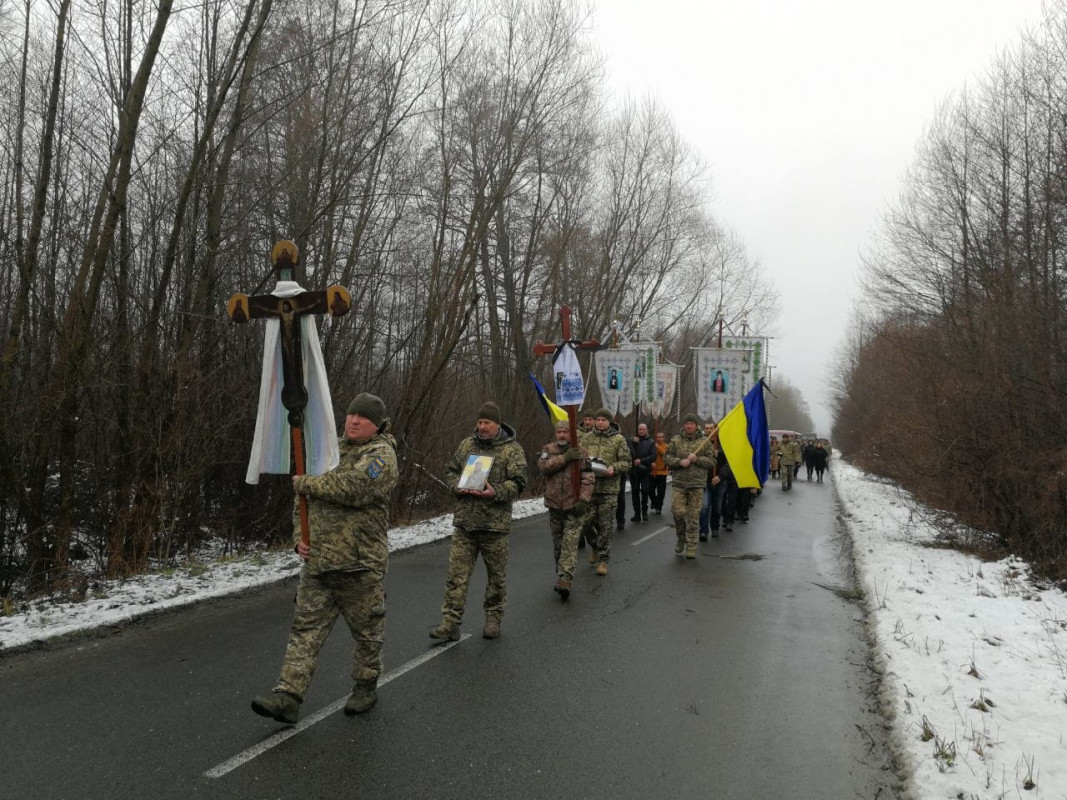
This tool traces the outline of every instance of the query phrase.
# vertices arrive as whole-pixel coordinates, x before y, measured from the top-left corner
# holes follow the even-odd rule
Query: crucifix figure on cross
[[[562,340],[555,344],[547,344],[539,342],[533,347],[533,355],[543,355],[554,354],[562,348],[569,345],[576,350],[596,351],[602,347],[597,339],[582,341],[572,339],[570,319],[572,312],[568,305],[562,305],[559,312],[562,330]],[[576,415],[577,405],[570,403],[559,403],[567,411],[569,426],[569,442],[571,447],[578,447]],[[572,484],[575,498],[579,496],[580,476],[581,461],[575,461],[570,464]],[[560,380],[557,375],[555,382],[557,386],[557,399],[559,399]]]
[[[313,460],[317,474],[338,461],[330,394],[313,319],[315,315],[328,314],[338,317],[348,313],[352,299],[344,287],[332,286],[323,291],[306,291],[292,279],[300,251],[292,241],[281,240],[272,248],[271,259],[277,274],[277,283],[273,293],[262,295],[233,294],[227,303],[227,311],[232,321],[243,324],[253,319],[267,319],[259,410],[252,455],[246,480],[256,484],[260,473],[289,473],[289,456],[284,446],[285,438],[279,428],[279,415],[276,401],[280,398],[291,433],[292,452],[297,476],[305,474],[304,441],[305,416],[311,401],[314,419],[313,432],[309,437],[326,454],[317,453]],[[308,544],[309,536],[306,497],[299,495],[302,540]],[[280,394],[277,389],[280,377]]]

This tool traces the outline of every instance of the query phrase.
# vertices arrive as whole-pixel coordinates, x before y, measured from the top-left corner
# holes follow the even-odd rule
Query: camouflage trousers
[[[549,521],[553,544],[553,549],[557,575],[561,579],[572,581],[577,558],[577,545],[581,534],[587,522],[588,513],[584,515],[578,515],[572,510],[549,509]]]
[[[592,499],[592,508],[586,523],[586,537],[597,556],[597,563],[606,563],[610,561],[612,544],[617,522],[616,518],[617,498],[615,493],[594,495]]]
[[[687,488],[673,487],[672,492],[672,502],[671,509],[675,525],[677,539],[689,546],[696,547],[698,539],[700,514],[704,492],[704,488]]]
[[[285,691],[303,700],[315,669],[319,651],[328,638],[338,615],[343,616],[356,642],[352,674],[352,680],[376,680],[381,673],[385,615],[384,573],[366,570],[350,572],[333,571],[311,576],[306,568],[301,572],[296,599],[296,610],[276,691]]]
[[[446,583],[445,598],[442,607],[442,619],[456,626],[460,624],[464,612],[469,584],[478,554],[481,553],[487,571],[487,583],[483,605],[486,618],[501,619],[506,602],[506,570],[508,554],[508,534],[488,531],[466,531],[457,527],[453,529],[449,554],[449,571]]]

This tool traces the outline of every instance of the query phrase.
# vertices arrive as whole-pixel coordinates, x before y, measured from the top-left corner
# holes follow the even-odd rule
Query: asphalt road
[[[894,779],[875,702],[860,608],[832,590],[851,586],[850,569],[837,528],[832,485],[801,482],[788,494],[772,484],[753,508],[751,523],[702,546],[698,560],[675,557],[669,514],[627,526],[617,537],[609,576],[596,577],[580,552],[574,592],[566,605],[554,594],[550,535],[544,515],[515,523],[509,567],[509,603],[500,640],[481,640],[484,569],[479,563],[460,643],[433,649],[425,632],[438,621],[447,561],[447,541],[392,555],[388,580],[386,672],[375,709],[352,719],[338,711],[349,691],[351,643],[342,622],[325,648],[298,728],[287,728],[250,712],[249,699],[274,685],[292,615],[293,581],[39,651],[0,658],[0,798],[297,798],[891,798]]]

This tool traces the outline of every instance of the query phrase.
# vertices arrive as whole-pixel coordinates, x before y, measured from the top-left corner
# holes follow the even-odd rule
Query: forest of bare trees
[[[999,58],[982,79],[947,101],[925,135],[899,198],[888,212],[882,234],[865,258],[865,301],[856,313],[839,363],[833,442],[862,467],[899,481],[924,501],[953,514],[979,531],[970,545],[1015,552],[1054,577],[1067,578],[1067,294],[1067,201],[1067,9],[1058,1],[1047,6],[1044,24]]]
[[[446,500],[436,476],[482,399],[495,398],[530,449],[541,444],[548,430],[525,375],[545,370],[530,354],[534,342],[558,338],[558,307],[570,303],[579,337],[604,336],[614,318],[665,345],[666,358],[683,363],[719,316],[757,326],[773,317],[774,294],[739,240],[710,215],[709,175],[654,98],[611,98],[591,32],[590,12],[577,0],[209,0],[198,3],[63,0],[0,0],[0,325],[0,595],[64,592],[73,571],[122,576],[196,549],[209,537],[237,550],[288,536],[292,495],[282,476],[249,487],[243,481],[254,424],[262,343],[259,326],[232,326],[223,307],[229,294],[268,292],[273,283],[268,257],[273,242],[288,237],[301,247],[298,281],[312,290],[339,283],[352,292],[354,313],[322,322],[319,330],[337,411],[358,391],[374,391],[387,401],[402,461],[395,516],[438,510]]]

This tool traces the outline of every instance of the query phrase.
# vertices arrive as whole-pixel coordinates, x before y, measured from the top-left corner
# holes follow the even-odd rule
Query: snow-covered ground
[[[992,564],[956,551],[927,547],[936,537],[906,494],[835,459],[832,477],[852,536],[859,584],[867,606],[876,662],[883,673],[883,701],[910,795],[916,798],[991,800],[995,798],[1067,798],[1067,598],[1060,590],[1034,585],[1025,564],[1010,558]],[[278,580],[297,571],[300,562],[291,552],[258,554],[219,562],[193,564],[160,574],[92,585],[83,603],[39,601],[12,617],[0,617],[0,651],[77,631],[121,623],[145,613]],[[451,533],[451,515],[389,531],[390,550],[398,550],[446,537]],[[540,499],[516,503],[517,518],[544,513]]]
[[[883,701],[892,718],[892,737],[900,752],[912,794],[919,798],[991,800],[995,798],[1067,798],[1067,598],[1061,590],[1039,586],[1029,578],[1027,564],[1012,558],[989,563],[953,550],[930,548],[935,536],[906,494],[835,459],[834,478],[843,513],[851,531],[858,578],[865,595],[877,662],[883,671]]]

